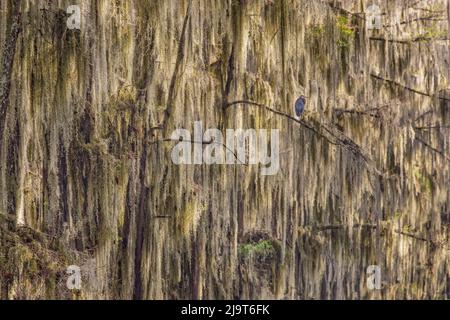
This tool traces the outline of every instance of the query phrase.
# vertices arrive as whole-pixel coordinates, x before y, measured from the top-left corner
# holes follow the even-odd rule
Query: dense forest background
[[[332,1],[306,0],[103,0],[81,1],[81,30],[67,28],[67,7],[78,3],[62,0],[1,0],[0,7],[0,299],[10,299],[395,299],[404,298],[437,299],[450,297],[449,233],[450,219],[450,60],[447,1],[393,0],[354,0]],[[261,176],[259,166],[229,165],[173,165],[170,156],[173,142],[165,141],[176,127],[192,130],[194,121],[202,121],[205,128],[249,128],[280,129],[280,172],[274,176]],[[382,10],[382,29],[366,29],[367,7],[375,2]],[[80,266],[83,278],[81,290],[67,289],[67,266]],[[380,267],[382,284],[378,290],[369,290],[367,266]],[[302,94],[307,96],[306,112],[300,121],[292,117],[294,101]]]

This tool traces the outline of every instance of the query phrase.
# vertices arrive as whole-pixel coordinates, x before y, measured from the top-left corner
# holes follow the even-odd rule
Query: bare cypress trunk
[[[450,0],[448,0],[447,3],[447,12],[448,28],[448,36],[450,39]]]
[[[19,34],[21,30],[21,16],[20,12],[21,0],[12,0],[11,18],[12,16],[10,30],[4,44],[2,61],[1,59],[2,72],[0,76],[0,150],[2,150],[2,143],[4,139],[4,131],[6,120],[7,110],[8,110],[11,87],[12,76],[14,59],[16,50],[16,45]]]

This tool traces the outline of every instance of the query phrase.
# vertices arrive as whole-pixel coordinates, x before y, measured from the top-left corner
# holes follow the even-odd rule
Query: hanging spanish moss
[[[368,28],[366,10],[373,1],[267,0],[182,0],[80,1],[81,28],[68,28],[70,0],[3,0],[0,7],[0,299],[438,299],[450,297],[450,82],[450,58],[447,1],[373,0],[383,11],[381,28]],[[261,175],[262,164],[245,165],[235,158],[234,164],[174,164],[171,155],[178,141],[170,136],[174,130],[182,128],[194,133],[194,122],[201,122],[204,129],[215,128],[225,135],[227,129],[279,129],[279,171],[273,175]],[[80,266],[83,286],[74,290],[68,286],[67,267]],[[377,266],[382,274],[379,288],[368,287],[368,266]],[[191,137],[193,148],[222,148],[216,140],[198,141]]]

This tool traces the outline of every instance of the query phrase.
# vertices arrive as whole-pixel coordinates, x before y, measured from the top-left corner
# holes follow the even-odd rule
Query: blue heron
[[[302,95],[297,99],[297,100],[295,103],[295,114],[297,118],[300,118],[302,115],[305,109],[306,101],[306,97]]]

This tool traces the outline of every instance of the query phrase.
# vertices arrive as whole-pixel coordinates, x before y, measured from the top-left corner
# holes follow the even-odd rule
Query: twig
[[[236,153],[223,143],[215,142],[214,140],[206,141],[185,140],[181,137],[180,139],[165,138],[149,142],[149,146],[153,145],[166,142],[181,142],[197,144],[208,145],[215,144],[220,145],[224,147],[230,152],[232,153],[236,160],[238,160],[241,165],[247,166],[249,165],[244,162],[240,160]]]
[[[432,94],[414,89],[409,87],[390,79],[384,78],[376,74],[372,73],[371,72],[371,77],[375,78],[375,79],[383,81],[399,87],[403,89],[420,95],[425,96],[432,98],[436,95]],[[444,101],[449,101],[450,103],[450,99],[438,96],[437,98]]]
[[[320,231],[337,230],[344,229],[347,227],[343,225],[327,225],[323,226],[319,226],[314,228]],[[353,225],[353,228],[360,228],[375,229],[379,227],[375,224],[357,224]]]
[[[418,127],[414,127],[415,130],[424,130],[441,129],[446,129],[450,128],[450,126],[446,126],[436,125],[434,126],[428,126]]]
[[[433,113],[435,111],[431,110],[427,110],[429,111],[426,111],[418,116],[414,121],[415,122],[419,121],[420,120],[428,115]]]
[[[409,233],[396,229],[398,230],[394,230],[395,233],[402,235],[407,236],[420,241],[428,242],[432,242],[432,241],[423,237]]]
[[[432,16],[420,17],[414,19],[402,21],[398,24],[402,25],[408,24],[419,21],[444,21],[447,19],[443,19],[442,16],[438,15],[430,15]],[[397,25],[397,24],[385,24],[387,25],[383,25],[383,27],[393,27]]]
[[[437,242],[422,236],[407,232],[397,229],[392,230],[392,228],[385,226],[374,224],[356,224],[351,227],[355,228],[359,228],[369,230],[376,230],[378,229],[391,231],[397,234],[404,236],[409,237],[416,240],[428,243],[435,247],[439,247],[450,251],[450,248],[443,243]],[[349,230],[349,226],[341,224],[337,225],[312,226],[312,230],[321,232],[324,231]],[[303,227],[299,227],[299,233]]]
[[[450,247],[447,246],[446,243],[442,242],[437,242],[419,235],[414,234],[400,230],[396,229],[398,230],[394,230],[394,232],[400,235],[404,236],[409,237],[416,240],[428,243],[432,246],[438,248],[442,248],[446,250],[450,250]]]
[[[379,37],[370,37],[369,40],[374,41],[378,41],[394,43],[407,44],[419,42],[438,41],[450,41],[450,37],[436,37],[418,36],[418,37],[410,39],[390,39]]]
[[[413,7],[414,10],[422,11],[431,13],[440,14],[444,13],[446,11],[444,10],[434,10],[426,8],[419,8]]]
[[[231,102],[226,105],[225,110],[233,106],[242,105],[249,105],[265,109],[273,113],[287,118],[301,125],[316,134],[320,136],[326,140],[330,143],[334,145],[340,145],[337,143],[332,141],[326,137],[322,135],[312,126],[302,120],[300,120],[294,117],[282,112],[271,108],[265,105],[258,103],[250,101],[244,100],[241,100],[237,101]]]
[[[432,146],[421,138],[421,137],[416,136],[415,139],[434,152],[440,155],[446,160],[450,162],[450,157],[446,155],[444,151],[438,149]]]
[[[370,113],[375,111],[364,110],[360,111],[361,110],[351,109],[337,109],[339,108],[335,109],[332,111],[338,114],[338,116],[345,113],[357,115],[367,116],[375,118],[380,118],[380,115],[377,113]]]

